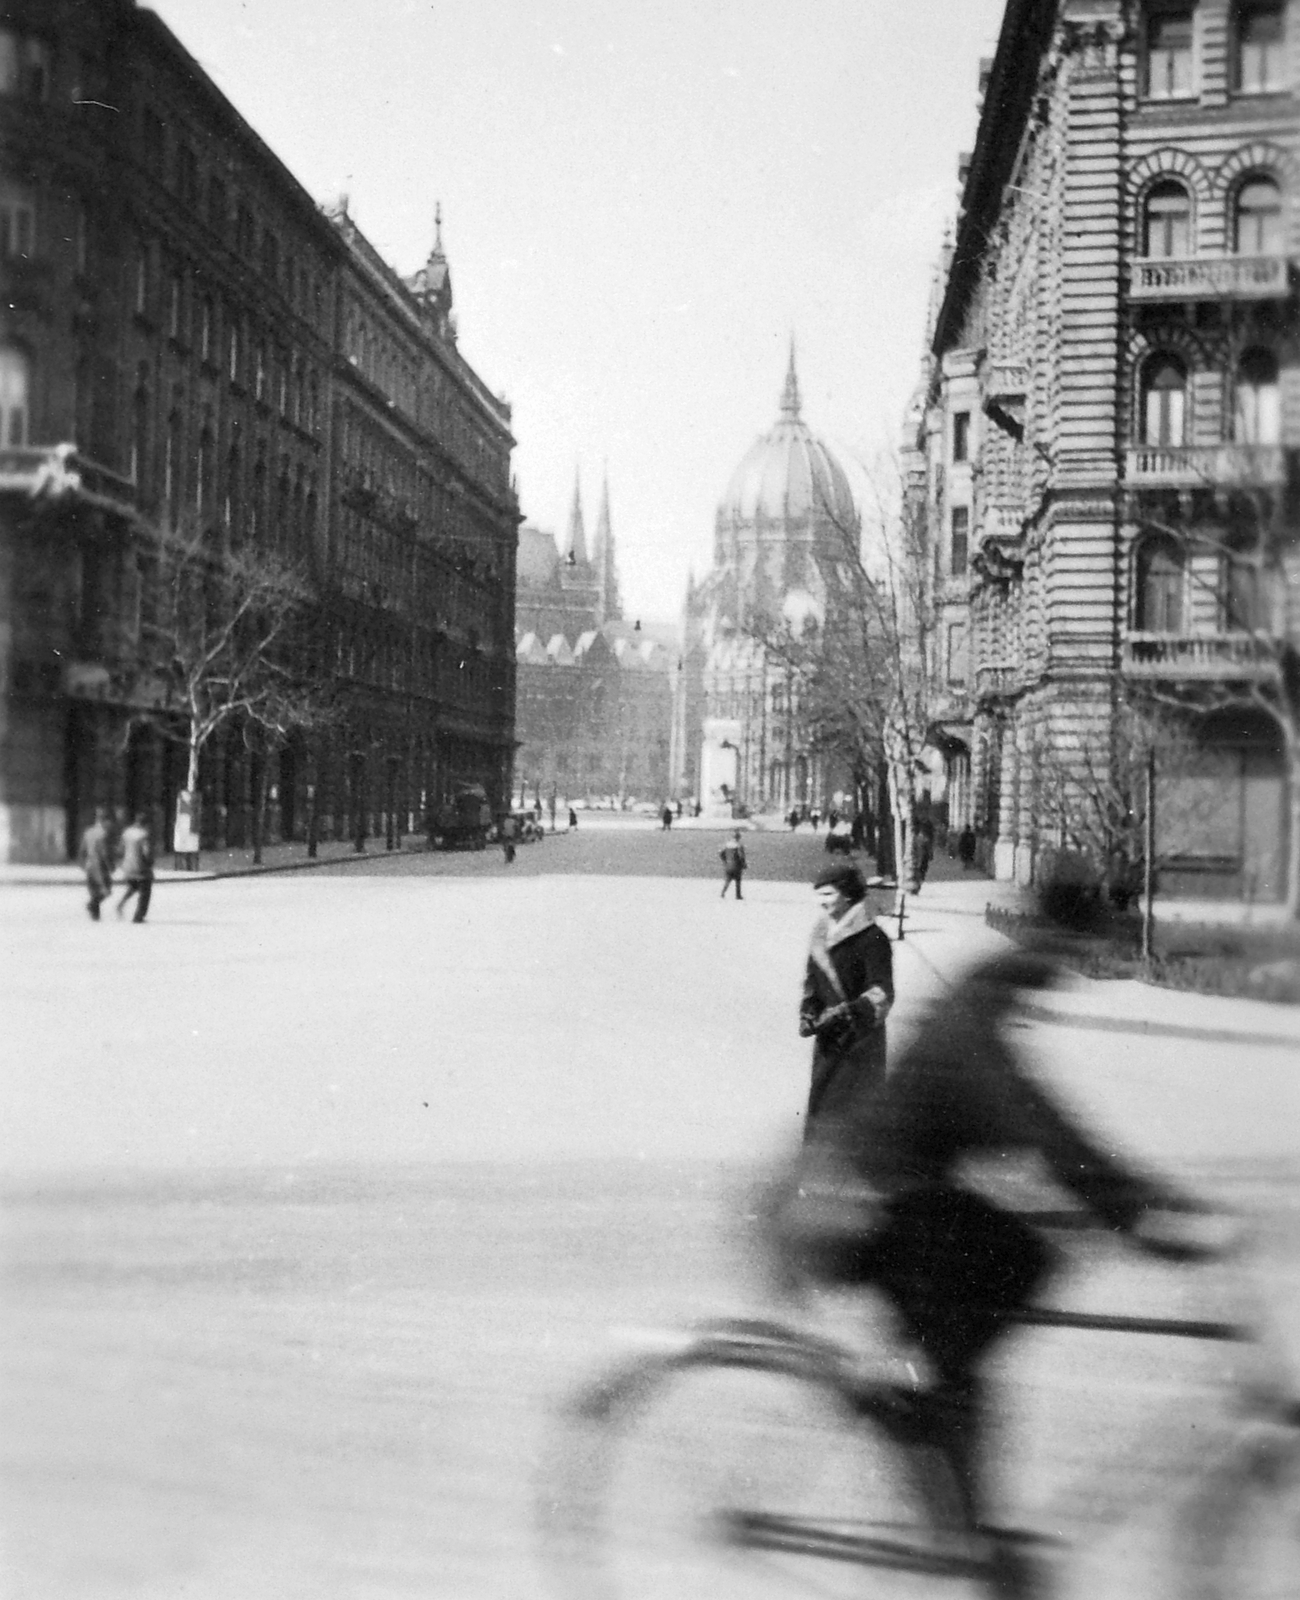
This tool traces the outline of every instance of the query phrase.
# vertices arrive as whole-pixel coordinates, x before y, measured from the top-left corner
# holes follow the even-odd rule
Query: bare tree
[[[1211,626],[1175,637],[1165,648],[1189,653],[1189,662],[1171,661],[1169,673],[1152,679],[1145,689],[1152,701],[1186,713],[1249,709],[1261,714],[1277,732],[1282,747],[1288,798],[1285,904],[1291,918],[1300,918],[1300,630],[1295,608],[1300,591],[1300,521],[1296,518],[1296,483],[1265,486],[1258,481],[1270,464],[1295,472],[1294,453],[1266,446],[1239,448],[1231,454],[1241,480],[1235,484],[1218,481],[1190,491],[1191,517],[1154,514],[1148,505],[1140,521],[1140,537],[1165,539],[1180,553],[1195,621]],[[1191,652],[1203,652],[1205,661],[1190,662]]]
[[[199,530],[163,530],[154,548],[150,614],[142,627],[142,642],[149,666],[163,687],[158,710],[149,717],[173,735],[177,717],[183,721],[188,755],[186,790],[197,791],[201,751],[220,730],[238,727],[248,747],[263,759],[295,732],[326,725],[336,717],[330,687],[311,660],[311,590],[300,572],[274,555],[251,545],[222,550]],[[260,846],[263,794],[254,797],[255,841]]]
[[[797,625],[764,617],[752,619],[747,631],[761,643],[769,659],[785,666],[798,701],[798,718],[813,748],[836,754],[849,762],[860,781],[884,767],[894,828],[894,858],[901,878],[914,838],[911,824],[919,804],[919,781],[934,716],[937,610],[923,516],[903,493],[895,467],[869,477],[870,497],[863,524],[847,525],[829,505],[821,505],[822,521],[830,536],[819,563],[825,594],[824,618]]]

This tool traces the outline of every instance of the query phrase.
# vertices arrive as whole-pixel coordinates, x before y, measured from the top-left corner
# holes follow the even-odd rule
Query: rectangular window
[[[168,305],[168,335],[179,342],[183,332],[183,315],[184,303],[182,278],[180,272],[173,272],[169,282]]]
[[[148,308],[149,280],[149,257],[147,247],[142,246],[136,258],[135,269],[135,281],[134,308],[137,315],[146,315]]]
[[[1147,96],[1154,99],[1183,98],[1191,95],[1193,71],[1194,8],[1189,5],[1165,5],[1151,11],[1147,18],[1146,38],[1147,48]]]
[[[35,248],[35,209],[32,200],[22,191],[0,185],[0,256],[11,259],[24,259],[33,255]]]
[[[967,683],[969,675],[969,634],[966,622],[949,623],[947,630],[947,683],[955,687],[963,686]]]
[[[48,98],[51,73],[51,58],[49,48],[44,42],[19,33],[9,28],[0,29],[0,96],[19,97],[41,101]]]
[[[202,361],[211,363],[214,353],[214,328],[215,318],[213,301],[205,295],[201,302],[199,318],[199,353]]]
[[[953,462],[966,462],[969,458],[969,434],[970,416],[968,412],[956,412],[953,417],[952,458]]]
[[[165,128],[162,118],[150,108],[145,108],[142,115],[141,128],[141,146],[143,163],[148,170],[156,174],[161,170],[165,147]]]
[[[237,323],[232,319],[229,323],[227,329],[227,367],[229,380],[233,383],[239,382],[239,360],[240,350],[239,331]]]
[[[968,557],[970,514],[969,507],[955,507],[951,514],[950,539],[950,572],[953,577],[960,577],[966,575],[968,564]]]
[[[176,192],[182,204],[191,209],[196,208],[198,197],[198,174],[197,161],[193,149],[183,142],[177,146],[176,159]]]
[[[1243,93],[1277,92],[1285,88],[1285,10],[1280,3],[1245,3],[1238,6],[1236,16],[1236,88]]]
[[[224,240],[227,226],[229,202],[225,183],[218,177],[214,176],[209,180],[208,197],[208,218],[209,226],[216,235]]]

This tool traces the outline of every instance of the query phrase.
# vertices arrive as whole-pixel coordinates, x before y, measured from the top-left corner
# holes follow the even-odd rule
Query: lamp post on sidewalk
[[[1148,753],[1146,767],[1144,833],[1144,880],[1142,926],[1142,958],[1145,965],[1149,966],[1152,956],[1154,914],[1153,907],[1155,876],[1155,752],[1153,747]]]

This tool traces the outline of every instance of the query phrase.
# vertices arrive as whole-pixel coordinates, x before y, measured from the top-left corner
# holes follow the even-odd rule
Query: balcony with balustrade
[[[1283,255],[1237,255],[1217,254],[1192,257],[1144,258],[1132,262],[1129,285],[1129,298],[1140,303],[1203,300],[1253,300],[1286,298],[1291,292],[1290,261]]]
[[[1121,664],[1124,675],[1132,679],[1176,681],[1261,681],[1277,672],[1276,644],[1265,636],[1244,632],[1177,634],[1131,631],[1123,639]]]
[[[1128,448],[1126,459],[1126,482],[1135,487],[1211,488],[1220,487],[1247,488],[1279,488],[1286,482],[1286,449],[1280,445],[1224,444],[1208,446],[1139,445]]]
[[[136,505],[136,486],[131,480],[80,454],[72,443],[49,446],[11,446],[0,448],[0,493],[21,494],[31,501],[46,504],[64,503],[86,505],[117,512],[130,512]]]

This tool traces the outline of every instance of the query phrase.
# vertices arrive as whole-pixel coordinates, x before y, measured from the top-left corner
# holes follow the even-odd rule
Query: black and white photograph
[[[0,0],[0,1600],[1300,1600],[1300,0]]]

